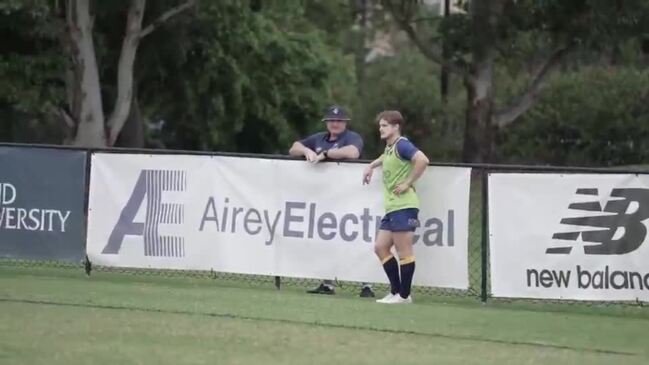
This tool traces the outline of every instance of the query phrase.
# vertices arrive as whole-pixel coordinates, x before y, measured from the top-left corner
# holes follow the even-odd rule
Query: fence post
[[[85,257],[83,264],[84,264],[84,270],[87,276],[90,276],[92,271],[92,264],[89,259],[87,255],[88,228],[89,220],[88,216],[89,208],[90,181],[91,167],[91,161],[94,149],[90,148],[85,151],[86,155],[85,175],[84,190],[84,204],[83,211],[84,217],[83,236],[84,242],[83,242]]]
[[[482,185],[482,227],[481,250],[481,302],[486,303],[488,296],[488,246],[489,234],[488,230],[489,226],[488,217],[488,171],[485,167],[481,169]]]

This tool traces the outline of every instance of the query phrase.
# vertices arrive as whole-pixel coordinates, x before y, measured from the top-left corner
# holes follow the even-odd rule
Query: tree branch
[[[59,116],[67,128],[71,129],[75,128],[76,124],[77,124],[74,118],[70,114],[64,107],[58,107],[48,102],[45,106],[45,110],[51,114]]]
[[[500,128],[505,127],[513,122],[532,107],[537,100],[540,92],[545,85],[550,74],[559,67],[563,58],[572,48],[568,46],[555,50],[540,69],[535,76],[527,91],[508,107],[498,111],[494,115],[495,123]]]
[[[62,108],[58,108],[58,113],[68,128],[72,129],[75,128],[76,124],[75,120],[72,117],[66,110]]]
[[[131,5],[128,12],[125,35],[122,43],[122,47],[118,63],[117,88],[117,96],[113,111],[108,121],[107,126],[109,133],[108,146],[112,146],[117,139],[130,111],[133,94],[133,87],[134,79],[133,72],[136,55],[139,44],[143,15],[146,5],[146,0],[131,0]]]
[[[114,109],[108,121],[107,126],[109,131],[108,142],[108,146],[113,146],[117,139],[128,117],[130,110],[133,98],[134,77],[133,72],[135,60],[140,40],[169,19],[195,4],[197,0],[188,0],[183,4],[171,9],[163,14],[146,28],[142,29],[142,20],[146,5],[146,0],[131,0],[131,5],[129,9],[126,26],[126,32],[123,40],[121,53],[118,63],[117,88],[117,96]]]
[[[418,36],[413,27],[408,22],[400,22],[403,30],[405,31],[409,38],[416,46],[425,57],[441,66],[446,67],[450,71],[464,77],[468,76],[469,72],[466,66],[444,59],[441,52],[434,50],[426,45]]]
[[[401,1],[401,9],[399,14],[397,11],[391,1],[383,1],[383,3],[392,15],[402,30],[406,33],[408,37],[415,45],[425,57],[441,66],[445,67],[450,71],[464,77],[469,77],[469,72],[468,67],[464,64],[444,59],[440,51],[434,49],[425,43],[418,35],[416,31],[412,26],[410,17],[404,14],[410,14],[410,10],[405,10],[405,3],[408,1]]]
[[[140,39],[145,37],[152,32],[159,26],[167,21],[171,18],[188,9],[194,6],[197,0],[188,0],[180,5],[169,10],[164,13],[150,24],[143,29],[140,33]]]
[[[66,12],[66,20],[67,24],[70,29],[70,33],[71,32],[74,26],[74,7],[73,9],[74,4],[72,0],[66,0],[66,4],[65,8]]]

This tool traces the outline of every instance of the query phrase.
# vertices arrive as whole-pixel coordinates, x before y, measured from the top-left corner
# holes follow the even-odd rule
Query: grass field
[[[417,296],[415,304],[407,306],[386,306],[346,293],[330,297],[304,294],[304,288],[288,288],[280,290],[233,281],[95,272],[89,279],[76,269],[0,266],[0,364],[398,364],[432,363],[441,364],[649,364],[649,311],[645,308],[599,308],[580,306],[538,306],[497,303],[482,305],[473,300],[450,299],[450,303],[431,296]]]

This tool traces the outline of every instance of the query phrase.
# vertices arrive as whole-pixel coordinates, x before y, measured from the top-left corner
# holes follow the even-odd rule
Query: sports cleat
[[[389,302],[394,299],[392,298],[400,295],[396,294],[388,293],[384,298],[376,300],[377,304],[378,303],[386,304],[391,303]]]
[[[331,295],[335,294],[335,291],[333,287],[329,285],[322,283],[318,286],[318,287],[307,291],[307,293],[314,294],[322,294]]]
[[[373,291],[371,287],[366,285],[367,286],[363,286],[359,295],[360,297],[365,298],[375,297],[375,293]]]

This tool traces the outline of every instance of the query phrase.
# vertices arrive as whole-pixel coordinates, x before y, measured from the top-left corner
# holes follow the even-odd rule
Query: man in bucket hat
[[[356,159],[360,156],[363,146],[363,141],[361,136],[357,133],[347,129],[347,125],[350,119],[347,113],[342,107],[334,105],[328,108],[322,120],[326,123],[327,131],[316,133],[294,143],[288,153],[292,156],[303,156],[309,162],[316,163],[328,159],[332,160],[349,159]]]
[[[358,159],[362,153],[363,145],[362,137],[357,133],[347,129],[350,119],[345,109],[337,105],[333,105],[328,107],[322,120],[325,122],[327,131],[316,133],[294,143],[289,151],[290,156],[303,157],[310,163],[317,163],[324,160],[333,160]],[[325,280],[317,287],[308,291],[308,293],[319,294],[335,294],[333,281],[329,280]],[[369,284],[363,283],[360,295],[362,297],[374,297],[374,292]]]

